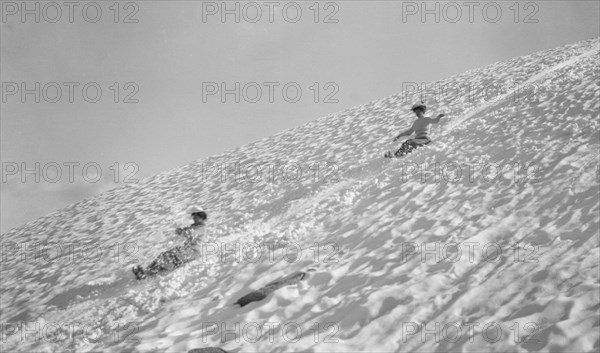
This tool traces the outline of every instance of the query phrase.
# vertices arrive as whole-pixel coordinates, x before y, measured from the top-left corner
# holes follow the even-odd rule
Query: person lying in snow
[[[132,268],[133,273],[138,280],[144,279],[148,276],[152,276],[165,271],[169,271],[181,266],[185,263],[195,258],[200,252],[200,240],[204,234],[205,230],[205,223],[207,219],[207,214],[200,207],[194,206],[188,210],[193,219],[193,224],[187,227],[175,229],[176,234],[184,236],[186,239],[183,244],[174,248],[161,253],[153,262],[144,269],[139,265]]]
[[[424,115],[426,111],[426,105],[421,102],[413,105],[411,110],[416,114],[417,118],[409,129],[402,132],[393,139],[394,143],[404,136],[409,136],[413,133],[417,134],[415,138],[404,141],[400,148],[392,155],[391,151],[386,152],[385,157],[389,158],[396,157],[400,157],[412,152],[413,149],[430,143],[431,141],[428,136],[429,130],[429,125],[433,123],[439,123],[440,119],[446,115],[444,114],[440,114],[434,119],[426,117]]]

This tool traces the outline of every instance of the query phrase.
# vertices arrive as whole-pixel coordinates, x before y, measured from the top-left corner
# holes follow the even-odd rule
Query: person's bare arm
[[[433,123],[439,123],[440,119],[446,115],[442,113],[443,114],[439,114],[436,118],[431,119]]]
[[[410,136],[414,131],[412,127],[407,130],[402,132],[398,135],[395,137],[393,141],[395,142],[401,138],[401,137],[406,136]]]

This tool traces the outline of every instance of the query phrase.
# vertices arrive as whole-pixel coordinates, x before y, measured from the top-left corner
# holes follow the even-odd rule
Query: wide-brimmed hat
[[[426,110],[426,106],[423,102],[419,102],[414,104],[413,105],[411,109],[413,112],[416,109],[423,108],[421,109]]]
[[[188,207],[187,213],[191,214],[203,212],[205,211],[199,206],[195,205]]]

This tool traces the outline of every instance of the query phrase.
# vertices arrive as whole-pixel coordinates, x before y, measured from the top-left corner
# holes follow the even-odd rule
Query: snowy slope
[[[599,231],[599,200],[598,175],[600,88],[598,78],[599,40],[594,39],[501,62],[436,82],[443,87],[471,85],[472,91],[455,99],[426,98],[432,114],[444,111],[448,118],[432,130],[433,143],[401,160],[383,160],[383,152],[393,147],[388,141],[414,119],[408,108],[418,96],[395,95],[316,120],[232,151],[162,173],[136,184],[113,190],[39,219],[3,235],[2,292],[3,351],[179,351],[211,346],[231,352],[346,351],[400,352],[465,351],[596,351],[600,344]],[[186,222],[184,208],[198,202],[210,213],[205,256],[159,278],[135,283],[129,270],[133,264],[150,262],[156,254],[179,242],[172,229]],[[308,273],[301,282],[279,288],[264,299],[241,308],[232,304],[241,296],[297,271]],[[217,166],[236,166],[256,165],[265,169],[259,178],[251,167],[245,175],[217,174]],[[89,331],[52,338],[52,332],[73,322]],[[231,251],[236,245],[245,250],[241,259],[211,254],[212,246]],[[49,248],[46,258],[34,258],[32,249]],[[259,246],[264,255],[256,262],[252,254]],[[63,256],[56,258],[57,249],[48,244],[63,246]],[[24,257],[13,247],[24,242]],[[515,97],[515,87],[525,88],[523,96]],[[37,322],[39,337],[23,333],[34,330]],[[302,258],[293,258],[298,246],[302,248]],[[268,174],[285,169],[287,176]],[[488,87],[502,87],[501,92],[490,92]],[[498,167],[504,172],[494,179]]]

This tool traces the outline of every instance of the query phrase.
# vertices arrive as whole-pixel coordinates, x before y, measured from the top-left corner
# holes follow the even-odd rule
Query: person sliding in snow
[[[384,156],[390,158],[395,157],[400,157],[409,153],[416,148],[430,143],[431,141],[428,136],[429,129],[429,125],[433,123],[438,123],[445,114],[440,114],[434,119],[426,117],[424,115],[426,111],[426,105],[421,102],[413,105],[411,110],[416,114],[417,119],[408,130],[402,132],[393,139],[394,143],[404,136],[409,136],[413,133],[417,133],[415,138],[404,141],[400,148],[393,154],[389,151]]]
[[[193,219],[193,224],[187,227],[175,229],[176,234],[184,236],[186,239],[183,244],[174,248],[161,253],[145,270],[139,265],[132,268],[134,274],[138,280],[166,271],[172,270],[195,258],[200,252],[200,238],[204,235],[205,225],[207,218],[207,214],[200,207],[192,206],[188,211],[191,215]]]

